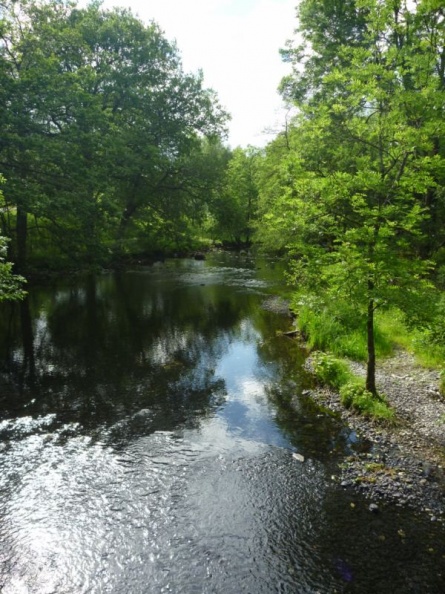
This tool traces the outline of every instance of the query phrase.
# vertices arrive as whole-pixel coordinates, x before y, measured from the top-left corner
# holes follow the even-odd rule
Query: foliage
[[[366,333],[362,317],[353,304],[340,300],[328,303],[314,295],[298,291],[292,298],[292,309],[297,314],[299,328],[307,338],[308,346],[312,349],[328,350],[337,356],[350,358],[359,361],[366,361],[367,353]],[[389,356],[393,351],[394,342],[392,334],[385,331],[377,322],[375,330],[376,353],[380,356]]]
[[[0,237],[0,302],[8,300],[20,300],[25,297],[26,293],[21,287],[25,283],[25,279],[19,275],[14,275],[12,269],[14,265],[6,260],[7,248],[7,239],[1,236]]]
[[[8,239],[0,235],[0,302],[7,300],[20,300],[24,298],[26,294],[22,287],[25,282],[26,282],[24,278],[13,273],[13,264],[7,261],[7,247]],[[3,210],[4,206],[4,202],[2,190],[0,188],[0,209]],[[4,184],[4,178],[0,173],[0,184]]]
[[[3,221],[3,232],[12,237],[15,258],[22,267],[27,263],[29,233],[38,236],[41,227],[51,234],[54,249],[62,246],[78,261],[100,262],[133,240],[134,221],[155,222],[175,223],[185,217],[194,218],[205,206],[213,176],[208,166],[203,167],[206,139],[214,143],[223,134],[227,115],[221,108],[213,91],[204,87],[202,74],[184,73],[176,46],[165,39],[156,23],[145,25],[126,9],[103,10],[96,1],[83,8],[72,2],[25,0],[2,2],[0,17],[0,122],[2,129],[0,161],[6,179],[5,198],[10,217]],[[35,221],[37,225],[32,233],[29,225]]]
[[[439,191],[445,169],[439,141],[445,133],[442,111],[445,103],[443,78],[436,68],[443,38],[442,20],[435,7],[424,2],[408,7],[387,0],[363,0],[343,3],[307,0],[300,4],[300,28],[313,53],[304,59],[299,51],[288,53],[294,67],[293,78],[285,80],[285,88],[290,91],[301,112],[294,122],[297,134],[280,170],[289,178],[280,195],[269,200],[261,221],[262,225],[274,230],[266,235],[286,238],[285,248],[291,259],[291,281],[308,295],[316,295],[318,311],[329,310],[330,303],[347,302],[360,317],[367,348],[367,389],[375,395],[375,312],[395,305],[407,313],[415,323],[427,323],[425,303],[437,297],[428,278],[433,264],[425,258],[428,241],[426,231],[436,219]],[[434,28],[436,36],[430,37],[430,27]]]
[[[385,397],[382,395],[375,395],[365,389],[364,382],[356,381],[352,381],[341,386],[340,391],[340,396],[342,403],[345,407],[354,409],[361,414],[372,417],[376,419],[390,421],[394,420],[395,413],[393,409],[389,407]]]
[[[352,408],[361,414],[377,419],[390,421],[394,419],[394,412],[389,406],[384,396],[379,394],[375,395],[366,390],[363,380],[352,373],[347,362],[339,359],[330,354],[315,351],[312,355],[313,366],[316,377],[325,384],[339,391],[341,401],[344,406],[348,408]]]
[[[343,385],[351,381],[354,377],[348,365],[345,361],[342,361],[330,354],[319,352],[314,352],[312,355],[313,366],[316,377],[320,379],[324,383],[338,390]]]
[[[225,173],[221,187],[214,194],[212,205],[212,213],[215,221],[214,232],[222,239],[226,239],[238,245],[250,244],[256,216],[258,195],[256,180],[257,163],[259,156],[257,150],[252,147],[244,150],[238,147],[233,151]]]

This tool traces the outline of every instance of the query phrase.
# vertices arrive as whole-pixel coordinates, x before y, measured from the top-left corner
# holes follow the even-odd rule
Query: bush
[[[343,405],[347,408],[353,407],[355,402],[366,392],[365,387],[363,381],[357,378],[344,384],[340,389],[340,398]]]
[[[443,370],[442,370],[440,374],[439,387],[440,394],[445,397],[445,369]]]
[[[336,358],[332,355],[320,352],[315,352],[312,356],[315,375],[324,383],[338,390],[343,385],[352,379],[353,375],[351,372],[347,363]]]
[[[340,394],[341,402],[348,408],[353,408],[361,414],[383,420],[394,420],[394,411],[389,406],[384,395],[373,396],[373,394],[365,389],[364,383],[360,380],[356,379],[343,385],[340,389]]]

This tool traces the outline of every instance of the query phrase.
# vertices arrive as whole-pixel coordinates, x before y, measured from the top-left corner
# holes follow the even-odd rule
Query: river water
[[[203,262],[175,259],[138,271],[54,282],[52,286],[31,288],[29,299],[21,304],[3,304],[0,310],[0,583],[2,594],[129,593],[221,594],[306,593],[442,593],[445,589],[444,529],[418,514],[394,507],[384,507],[378,515],[368,512],[369,502],[342,490],[331,477],[344,455],[366,447],[333,416],[315,406],[302,393],[307,381],[302,366],[304,355],[295,342],[279,333],[290,328],[289,318],[263,307],[280,283],[280,270],[270,263],[220,253]],[[302,463],[291,454],[299,453],[306,459]]]

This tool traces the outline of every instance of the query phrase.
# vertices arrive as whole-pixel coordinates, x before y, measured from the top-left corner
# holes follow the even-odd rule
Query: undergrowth
[[[366,390],[364,380],[354,375],[351,371],[347,362],[341,360],[330,354],[319,352],[315,352],[312,356],[314,371],[317,378],[323,383],[339,391],[342,404],[347,408],[352,408],[361,414],[381,420],[390,421],[394,420],[394,410],[390,408],[384,395],[374,395],[370,392]]]
[[[316,352],[313,357],[315,374],[323,382],[338,391],[343,404],[365,415],[390,421],[394,420],[394,411],[389,407],[384,395],[374,396],[365,389],[364,381],[351,373],[349,366],[342,358],[347,358],[359,361],[367,361],[367,344],[366,317],[351,304],[339,301],[327,304],[316,297],[299,293],[294,296],[292,307],[297,314],[299,329],[305,337],[308,347],[312,350],[329,352],[330,354]],[[439,385],[440,394],[445,395],[445,298],[438,301],[435,316],[430,318],[428,322],[416,323],[416,320],[409,320],[400,309],[394,308],[385,311],[377,310],[375,318],[375,345],[377,360],[393,355],[398,347],[414,354],[419,364],[432,368],[442,368]]]
[[[335,303],[321,306],[316,301],[296,295],[293,301],[293,309],[297,313],[299,329],[305,336],[310,349],[328,351],[339,357],[344,357],[359,361],[367,361],[367,346],[366,317],[350,304],[339,301]],[[385,358],[394,354],[396,348],[401,348],[414,354],[420,365],[432,368],[442,368],[445,363],[445,299],[439,306],[436,318],[419,328],[411,327],[403,312],[395,308],[384,311],[377,310],[375,320],[375,344],[377,359]]]
[[[376,322],[381,332],[390,337],[394,345],[402,348],[414,354],[418,363],[425,367],[432,368],[441,368],[445,362],[445,317],[443,320],[439,317],[428,325],[422,328],[409,328],[409,327],[401,310],[394,309],[380,313],[377,317]]]
[[[313,349],[328,351],[340,357],[347,357],[357,361],[366,361],[367,357],[366,324],[366,319],[359,314],[356,309],[348,304],[338,302],[321,308],[294,302],[294,308],[297,312],[299,328],[307,338],[308,346]],[[381,331],[377,324],[375,331],[376,352],[378,356],[383,357],[391,355],[393,351],[393,343],[387,334]]]

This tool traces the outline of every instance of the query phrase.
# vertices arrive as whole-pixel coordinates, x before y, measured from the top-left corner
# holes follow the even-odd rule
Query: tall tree
[[[438,85],[436,61],[425,57],[438,51],[427,32],[421,15],[427,3],[423,2],[410,8],[392,0],[357,0],[353,5],[364,18],[353,43],[340,42],[336,46],[339,59],[333,59],[316,76],[309,68],[307,80],[322,90],[316,95],[303,95],[299,106],[301,114],[296,124],[298,131],[298,146],[289,158],[293,165],[294,179],[290,188],[277,200],[263,221],[271,226],[282,225],[289,233],[288,249],[295,258],[293,269],[295,282],[313,292],[312,305],[320,307],[332,300],[343,299],[353,304],[362,317],[367,336],[368,352],[366,388],[376,395],[374,317],[376,309],[396,303],[420,316],[421,293],[428,287],[427,275],[429,263],[420,257],[419,249],[430,213],[424,198],[436,189],[445,164],[439,151],[432,151],[434,137],[442,138],[445,131],[442,115],[445,104],[445,95]],[[401,32],[410,30],[414,22],[419,24],[409,43],[400,43]],[[302,2],[302,10],[315,5],[322,8],[326,2]]]
[[[98,2],[81,9],[71,2],[27,0],[15,1],[3,1],[0,25],[0,120],[4,133],[0,149],[0,163],[8,180],[5,189],[6,201],[17,209],[16,243],[18,260],[23,264],[26,256],[27,223],[30,216],[43,221],[56,237],[61,238],[75,256],[93,256],[106,237],[124,238],[128,222],[143,209],[165,214],[167,203],[173,201],[177,212],[183,208],[185,194],[177,190],[183,172],[179,166],[184,157],[199,146],[202,136],[217,136],[222,133],[226,116],[212,91],[204,88],[202,74],[193,75],[183,72],[176,46],[167,41],[156,23],[145,25],[128,11],[120,9],[102,10]]]

